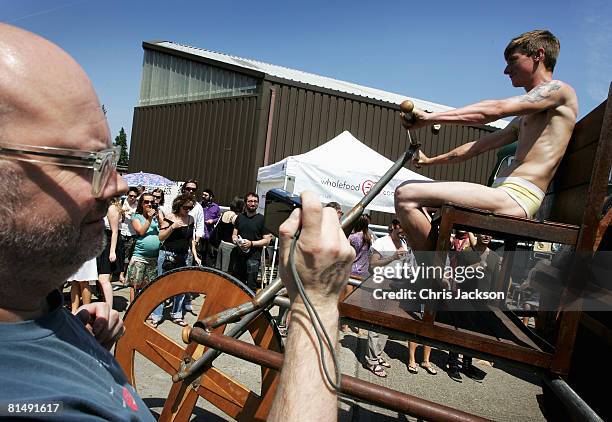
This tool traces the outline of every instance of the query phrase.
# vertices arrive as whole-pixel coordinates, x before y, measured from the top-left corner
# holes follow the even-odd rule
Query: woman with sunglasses
[[[157,188],[152,191],[152,194],[155,200],[158,207],[158,210],[160,221],[163,221],[164,217],[164,216],[167,212],[164,206],[165,201],[165,197],[164,190],[161,188]]]
[[[172,212],[167,215],[161,223],[159,239],[164,242],[159,255],[163,257],[162,272],[166,272],[178,268],[186,266],[189,249],[192,252],[194,259],[199,266],[201,262],[196,253],[196,246],[194,232],[194,219],[189,213],[194,207],[195,201],[192,195],[186,194],[181,194],[174,199],[172,206]],[[183,313],[185,294],[174,296],[172,310],[170,315],[173,322],[181,326],[187,325],[183,319]],[[152,326],[157,327],[162,318],[163,312],[163,304],[160,304],[151,315],[149,321]]]
[[[157,277],[157,261],[160,247],[158,211],[156,202],[152,194],[148,193],[143,193],[138,201],[137,212],[132,219],[132,225],[136,233],[134,252],[127,269],[126,282],[130,287],[130,303],[132,303],[136,292],[143,288]]]

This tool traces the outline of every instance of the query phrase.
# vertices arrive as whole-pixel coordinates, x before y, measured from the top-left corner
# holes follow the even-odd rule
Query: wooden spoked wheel
[[[171,339],[158,328],[154,328],[146,323],[146,319],[155,308],[166,299],[187,292],[203,294],[205,298],[197,319],[201,319],[246,302],[254,295],[245,285],[225,273],[209,268],[185,268],[166,273],[144,289],[129,308],[124,317],[126,333],[116,345],[115,356],[124,370],[130,383],[138,389],[134,373],[136,351],[171,376],[177,373],[184,358],[189,357],[195,359],[203,354],[207,348],[194,342],[185,346],[182,342]],[[200,377],[199,384],[173,383],[160,416],[159,421],[188,421],[200,396],[233,418],[239,421],[265,421],[270,409],[278,381],[278,372],[261,367],[261,394],[254,392],[215,367],[214,363]],[[248,329],[255,345],[281,352],[281,338],[275,325],[268,313],[264,312],[249,324]],[[223,334],[225,326],[214,329],[216,333]]]

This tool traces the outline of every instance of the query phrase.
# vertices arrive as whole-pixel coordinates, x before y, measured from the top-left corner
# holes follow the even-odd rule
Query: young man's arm
[[[297,293],[294,279],[289,267],[289,256],[293,234],[301,227],[301,234],[296,246],[295,260],[296,268],[311,302],[317,311],[334,347],[337,343],[338,327],[338,299],[349,277],[355,254],[340,226],[336,212],[333,208],[322,208],[317,195],[307,191],[302,193],[302,209],[296,209],[280,227],[280,275],[286,286],[291,302],[291,317],[280,380],[268,421],[297,421],[306,419],[316,421],[336,421],[338,412],[337,395],[325,378],[319,354],[319,345],[302,300]],[[325,360],[333,378],[334,369],[330,353],[326,346]]]
[[[410,123],[402,118],[402,125],[407,129],[415,129],[436,124],[485,124],[505,117],[526,115],[557,107],[566,103],[569,98],[575,98],[575,93],[570,86],[558,80],[553,80],[546,83],[540,84],[524,95],[498,100],[486,100],[467,106],[443,112],[426,113],[420,110],[413,110],[414,122]]]
[[[438,155],[434,157],[428,157],[420,151],[418,157],[415,157],[415,163],[417,167],[440,164],[453,164],[465,161],[478,155],[490,150],[495,149],[513,142],[517,139],[520,118],[515,118],[506,128],[486,135],[476,141],[470,142],[462,145],[446,153]]]

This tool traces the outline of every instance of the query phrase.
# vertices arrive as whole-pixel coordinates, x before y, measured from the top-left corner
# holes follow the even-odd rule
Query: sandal
[[[413,374],[418,374],[418,367],[416,366],[410,366],[410,363],[407,367],[408,371]]]
[[[430,375],[435,375],[437,374],[437,370],[430,365],[432,364],[428,364],[427,366],[423,364],[421,364],[421,367],[425,369]]]
[[[159,326],[160,322],[157,322],[150,318],[146,318],[148,319],[146,321],[148,325],[149,325],[153,328],[157,328]]]
[[[367,363],[366,368],[367,369],[375,375],[382,378],[386,378],[387,374],[385,370],[381,365],[377,364],[368,364]]]
[[[390,368],[391,366],[384,358],[380,357],[379,357],[378,361],[380,365],[386,368]]]
[[[187,323],[181,318],[174,318],[176,319],[172,319],[172,322],[178,325],[183,327],[187,326]]]

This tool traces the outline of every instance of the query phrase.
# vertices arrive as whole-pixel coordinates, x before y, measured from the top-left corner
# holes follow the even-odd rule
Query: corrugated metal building
[[[135,108],[132,131],[129,171],[144,171],[162,174],[175,180],[198,179],[202,185],[213,189],[219,202],[227,205],[233,196],[255,188],[257,169],[263,165],[273,163],[287,156],[303,153],[322,144],[346,129],[367,145],[394,161],[405,149],[408,142],[406,133],[398,121],[399,103],[408,97],[420,108],[431,111],[444,111],[450,107],[308,73],[255,61],[164,41],[143,42],[144,58],[142,82],[139,105]],[[413,135],[422,143],[424,152],[431,157],[505,126],[508,122],[498,121],[485,126],[443,126],[439,134],[433,135],[429,129],[420,129]],[[495,153],[492,151],[476,159],[456,165],[431,167],[421,170],[424,175],[439,180],[457,180],[485,183],[495,163]]]

